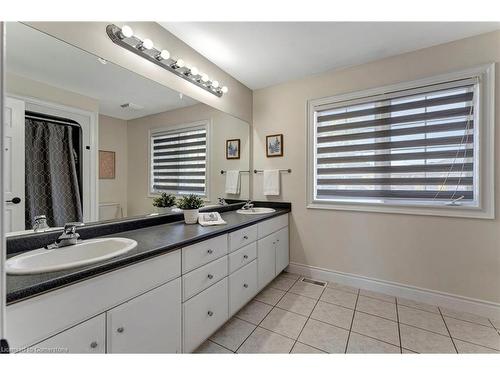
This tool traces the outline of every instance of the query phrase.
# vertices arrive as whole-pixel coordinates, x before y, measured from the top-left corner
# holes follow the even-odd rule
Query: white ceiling
[[[257,89],[333,69],[360,64],[411,51],[500,29],[500,22],[481,23],[477,22],[393,22],[324,22],[320,23],[302,22],[240,22],[160,22],[161,25],[228,73],[250,88]]]
[[[114,64],[108,63],[104,65],[98,61],[97,57],[45,34],[19,23],[8,23],[6,37],[7,54],[6,52],[7,71],[22,76],[95,99],[99,101],[99,113],[124,120],[129,120],[182,107],[190,106],[198,102],[185,96],[181,100],[177,92]],[[137,110],[121,108],[119,105],[130,102],[139,105],[145,108]]]

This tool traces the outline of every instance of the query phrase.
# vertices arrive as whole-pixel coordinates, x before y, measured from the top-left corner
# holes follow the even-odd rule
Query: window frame
[[[306,168],[307,173],[306,184],[306,209],[323,209],[406,214],[491,219],[495,219],[494,200],[494,168],[495,136],[494,132],[495,100],[495,78],[494,63],[463,70],[416,80],[328,97],[308,100],[306,126],[307,153]],[[475,143],[474,148],[478,150],[475,156],[475,179],[478,191],[478,205],[474,207],[463,205],[451,206],[441,203],[432,204],[424,203],[420,204],[397,202],[348,202],[320,200],[315,199],[316,183],[315,179],[316,161],[316,133],[315,114],[316,110],[345,102],[364,101],[370,98],[382,97],[387,93],[403,90],[417,90],[430,85],[444,84],[448,82],[479,76],[478,88],[474,100],[475,121],[479,124],[475,130]]]
[[[165,126],[158,128],[150,129],[148,133],[148,172],[147,189],[149,198],[153,198],[159,196],[162,192],[154,191],[152,181],[153,177],[152,172],[153,157],[152,150],[152,139],[155,134],[173,132],[194,130],[204,128],[206,132],[206,147],[205,170],[205,194],[199,195],[203,200],[208,201],[210,196],[210,182],[209,184],[210,171],[211,141],[210,142],[211,130],[211,120],[207,119],[188,123],[178,124],[170,126]],[[184,195],[172,190],[173,191],[164,191],[168,193],[173,194],[177,197]]]

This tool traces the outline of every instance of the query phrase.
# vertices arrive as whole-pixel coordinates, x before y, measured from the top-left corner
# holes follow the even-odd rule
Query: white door
[[[276,237],[274,233],[264,238],[259,240],[257,244],[258,258],[258,285],[259,289],[261,289],[274,279],[276,274]]]
[[[7,97],[5,101],[4,140],[4,144],[5,170],[4,174],[5,204],[5,231],[9,232],[25,230],[25,122],[25,103],[20,100]]]
[[[289,239],[288,228],[286,227],[276,232],[276,276],[287,267],[289,263]]]
[[[181,279],[178,278],[170,282],[131,300],[107,312],[107,352],[112,353],[181,353]]]
[[[105,341],[105,314],[102,314],[77,325],[23,351],[26,353],[68,354],[95,353],[105,353],[106,344]]]

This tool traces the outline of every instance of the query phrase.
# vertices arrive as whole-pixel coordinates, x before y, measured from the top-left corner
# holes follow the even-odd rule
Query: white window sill
[[[495,219],[494,210],[487,210],[475,207],[461,206],[428,206],[404,206],[392,204],[362,203],[358,203],[354,204],[350,202],[349,203],[333,202],[332,203],[319,201],[310,203],[306,206],[309,209],[339,210],[348,211],[388,213],[434,216],[467,218],[486,219]]]

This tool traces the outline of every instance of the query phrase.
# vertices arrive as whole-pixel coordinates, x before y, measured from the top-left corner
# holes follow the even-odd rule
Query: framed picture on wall
[[[275,135],[270,135],[266,136],[266,156],[269,157],[278,157],[283,156],[283,134],[273,134]]]
[[[231,159],[240,159],[240,139],[229,139],[231,140],[226,140],[226,159],[230,160]]]
[[[111,151],[107,151],[99,150],[99,179],[115,179],[115,152]]]

